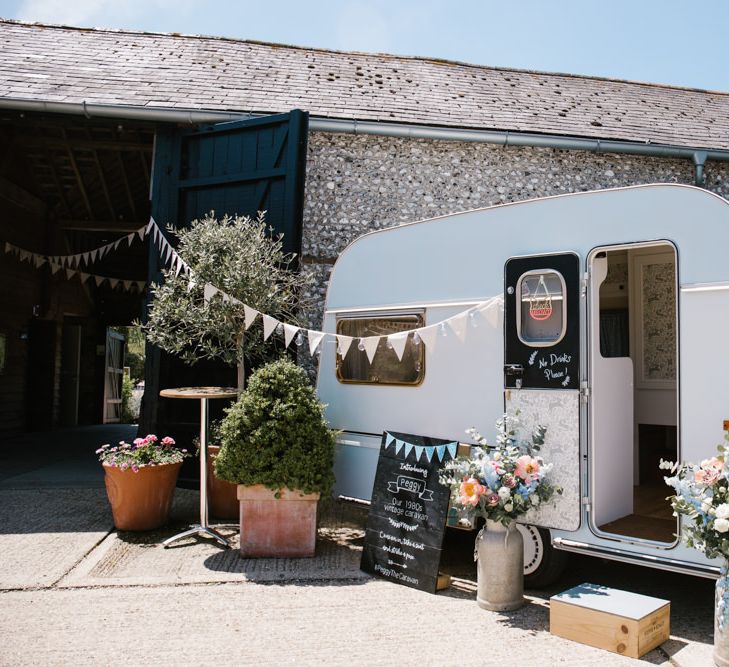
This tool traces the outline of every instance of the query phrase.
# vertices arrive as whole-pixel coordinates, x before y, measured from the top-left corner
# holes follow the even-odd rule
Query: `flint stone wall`
[[[315,274],[315,286],[310,297],[309,327],[320,328],[327,285],[332,266],[338,255],[348,244],[366,232],[451,213],[545,196],[656,182],[694,184],[694,171],[692,161],[526,147],[504,147],[486,144],[313,132],[309,134],[302,249],[302,266]],[[729,199],[729,163],[708,162],[706,167],[707,189]]]

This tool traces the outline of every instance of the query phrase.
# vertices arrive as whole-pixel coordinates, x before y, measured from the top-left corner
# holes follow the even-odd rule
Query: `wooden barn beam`
[[[116,157],[122,174],[122,179],[128,200],[133,218],[137,217],[136,207],[130,186],[126,170],[122,156],[120,153],[116,153]]]
[[[89,219],[93,219],[94,215],[88,195],[72,149],[69,142],[66,143],[66,149],[72,169],[75,175],[78,186],[86,207]],[[65,134],[65,130],[63,130],[64,136]]]
[[[33,213],[42,214],[45,212],[46,206],[45,202],[33,194],[4,177],[0,177],[0,197],[12,203]]]
[[[96,151],[93,151],[94,161],[96,165],[100,180],[101,187],[112,219],[117,219],[117,215],[115,211],[107,185],[103,169]]]
[[[42,149],[44,148],[85,150],[92,151],[137,152],[151,153],[152,149],[152,141],[148,142],[134,142],[85,139],[62,139],[26,136],[18,136],[18,141],[23,147],[28,148]]]
[[[129,233],[138,230],[144,223],[138,221],[118,220],[88,220],[58,219],[57,223],[60,228],[66,231],[84,231]]]

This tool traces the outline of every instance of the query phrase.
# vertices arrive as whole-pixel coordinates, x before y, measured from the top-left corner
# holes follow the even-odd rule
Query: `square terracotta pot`
[[[276,492],[261,485],[249,486],[237,485],[237,493],[240,509],[240,552],[243,557],[314,557],[317,523],[317,504],[320,497],[320,493],[304,494],[295,490],[281,489],[279,498],[274,497]]]

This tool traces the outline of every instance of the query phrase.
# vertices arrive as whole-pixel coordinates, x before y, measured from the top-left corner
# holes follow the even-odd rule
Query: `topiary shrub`
[[[329,495],[334,482],[333,461],[335,434],[324,419],[324,406],[319,401],[305,371],[286,358],[262,366],[250,378],[247,389],[243,392],[238,402],[229,409],[221,425],[221,449],[215,461],[215,474],[221,479],[234,483],[249,486],[261,484],[273,490],[284,488],[310,493],[320,492],[323,496]]]

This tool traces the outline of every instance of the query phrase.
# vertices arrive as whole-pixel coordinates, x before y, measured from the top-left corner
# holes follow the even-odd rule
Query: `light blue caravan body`
[[[383,430],[468,441],[465,429],[472,426],[492,438],[497,417],[518,409],[527,428],[541,422],[548,427],[545,457],[555,462],[554,479],[566,489],[556,506],[528,516],[537,549],[545,552],[538,538],[548,536],[555,548],[709,576],[717,574],[719,564],[679,544],[673,535],[678,527],[662,499],[670,493],[657,468],[658,457],[697,461],[710,457],[723,436],[723,421],[729,418],[729,261],[729,202],[696,187],[657,184],[559,196],[509,204],[430,219],[366,234],[351,244],[335,263],[328,290],[323,328],[328,333],[356,331],[357,322],[416,321],[420,327],[435,324],[502,294],[507,310],[471,318],[464,340],[448,329],[426,348],[414,382],[387,384],[384,377],[367,377],[367,364],[350,356],[364,355],[355,342],[345,358],[349,371],[336,356],[336,340],[327,336],[321,349],[318,390],[333,428],[340,429],[335,468],[338,495],[369,501]],[[572,377],[560,383],[532,383],[535,367],[570,355],[550,353],[551,339],[532,339],[528,329],[538,317],[527,284],[530,276],[546,280],[550,313],[574,322],[580,337],[573,352],[580,362],[556,371]],[[576,285],[569,285],[557,260],[577,266]],[[533,352],[512,364],[511,342]],[[512,305],[518,317],[509,320]]]

